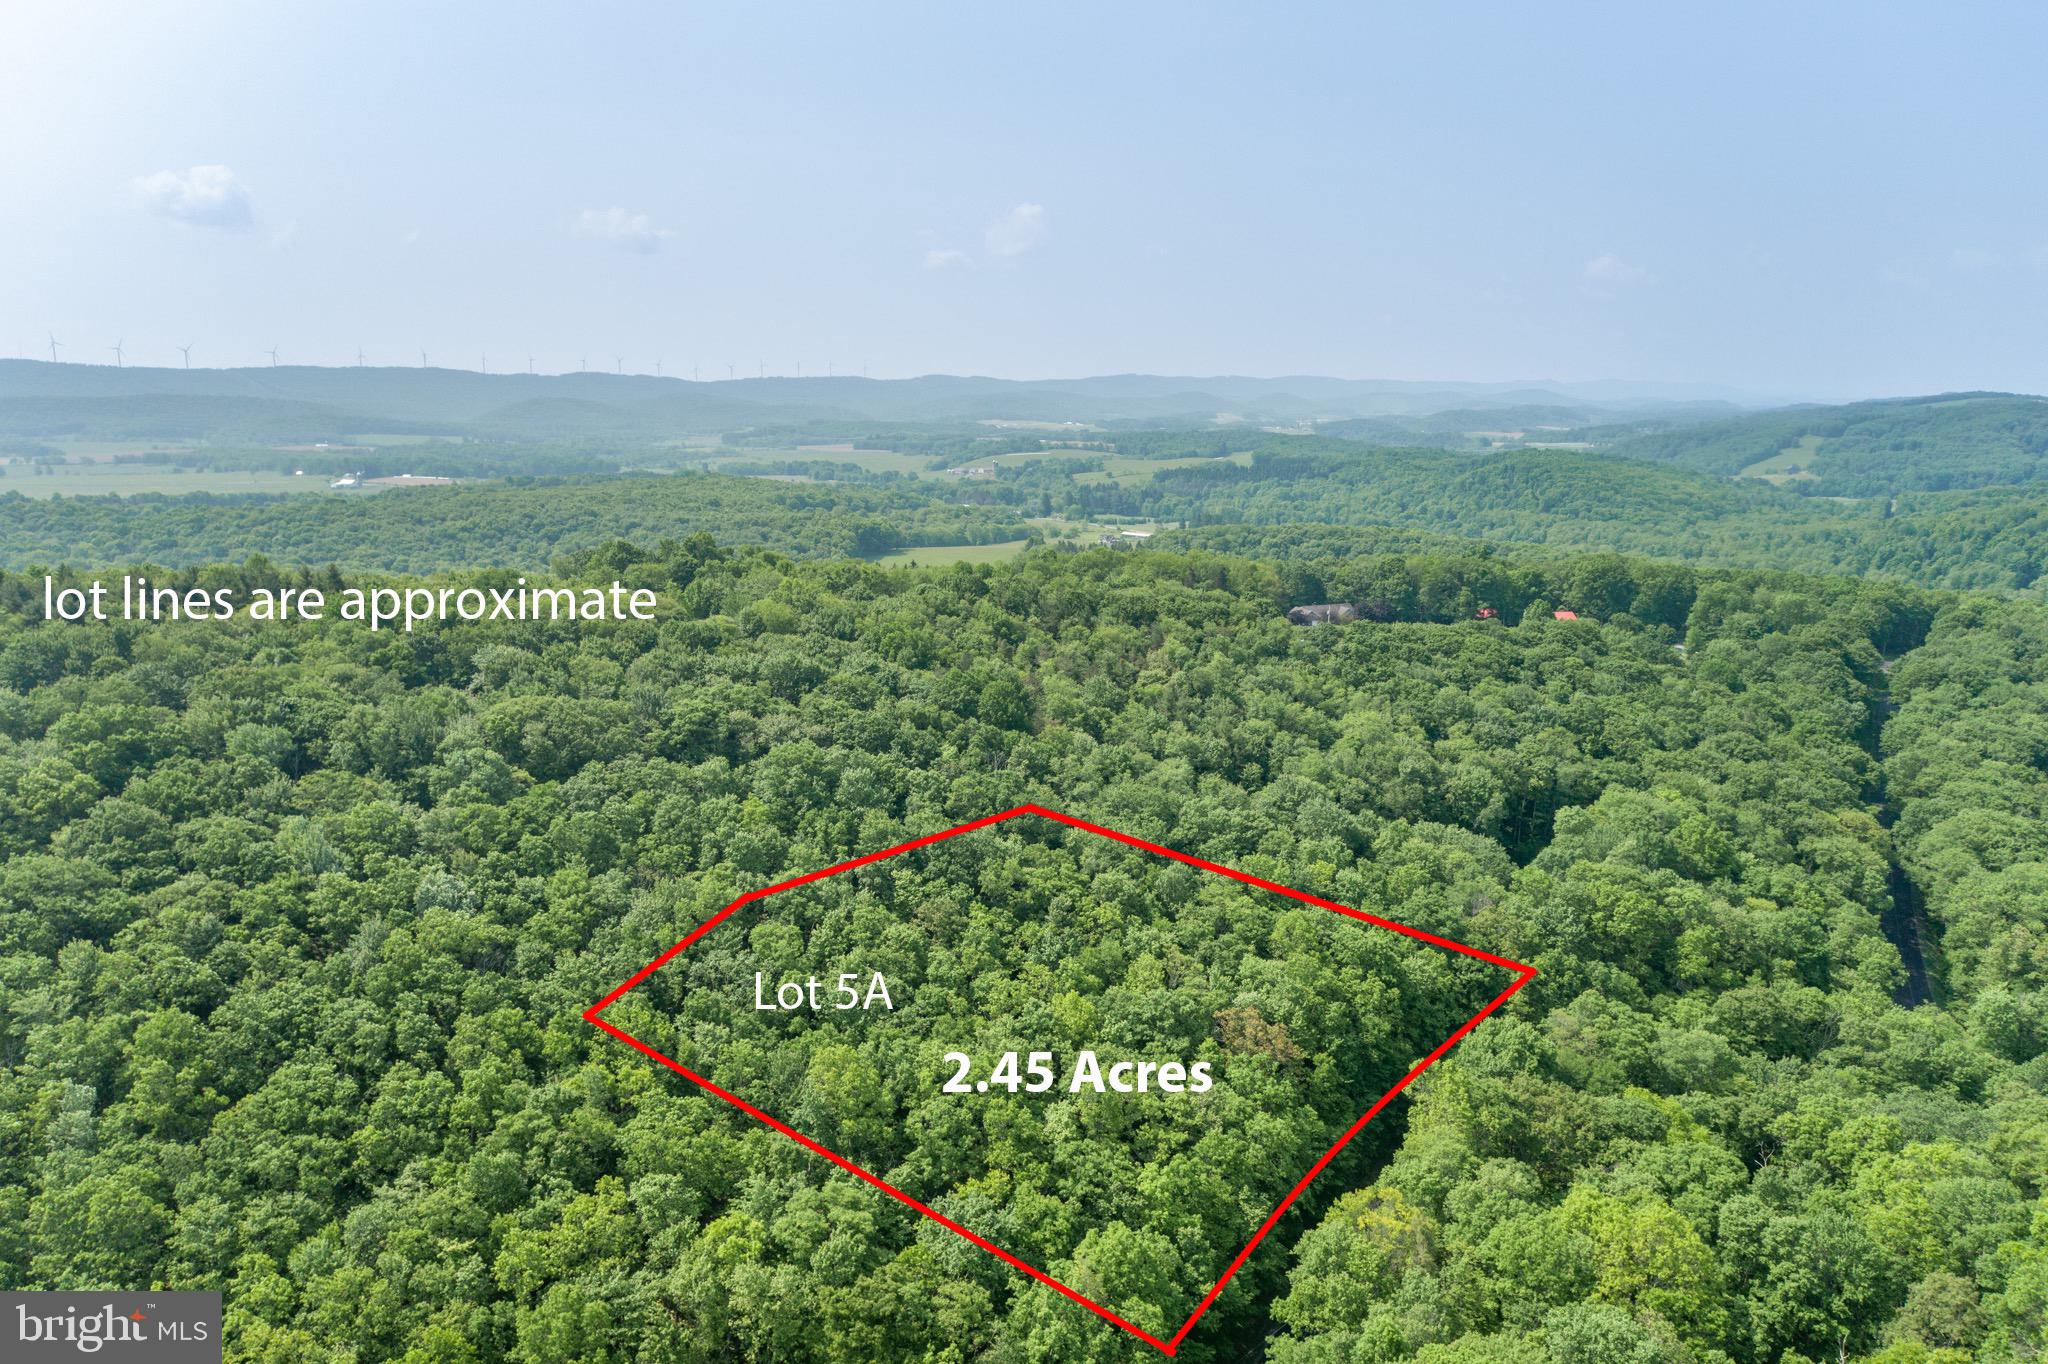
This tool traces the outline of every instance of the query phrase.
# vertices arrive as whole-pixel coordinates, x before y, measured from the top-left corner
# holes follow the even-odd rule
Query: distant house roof
[[[1151,538],[1153,532],[1149,531],[1131,530],[1125,530],[1120,533],[1127,538],[1143,540]]]
[[[1566,609],[1559,609],[1552,612],[1554,618],[1558,620],[1575,620],[1580,619],[1575,611]]]
[[[1359,614],[1358,608],[1352,603],[1326,603],[1300,606],[1290,609],[1287,613],[1288,620],[1295,625],[1316,625],[1357,621]]]

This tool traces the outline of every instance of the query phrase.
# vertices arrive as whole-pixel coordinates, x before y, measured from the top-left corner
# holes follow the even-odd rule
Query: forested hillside
[[[1608,452],[1627,457],[1670,462],[1705,473],[1733,476],[1757,466],[1798,479],[1797,487],[1812,494],[1860,497],[2038,482],[2048,475],[2048,399],[2010,394],[1954,394],[1754,413],[1701,424],[1668,425],[1635,435],[1626,428],[1579,433],[1597,439]]]
[[[1899,811],[1895,833],[1902,869],[1922,897],[1942,937],[1937,979],[1957,1007],[1968,1010],[1980,1031],[2012,1055],[2040,1050],[2048,1025],[2042,990],[2048,986],[2048,730],[2048,625],[2039,614],[1976,603],[1947,614],[1926,645],[1902,662],[1890,683],[1897,710],[1884,735],[1887,787]]]
[[[1254,527],[1340,524],[1413,526],[1484,539],[1538,543],[1564,549],[1603,549],[1708,563],[1734,563],[1892,577],[1934,587],[2030,588],[2048,564],[2048,500],[2009,489],[1838,502],[1643,463],[1562,451],[1450,453],[1440,451],[1332,449],[1304,442],[1299,450],[1263,450],[1246,466],[1227,463],[1165,469],[1143,484],[1082,489],[1078,500],[1087,509],[1236,527],[1230,534],[1258,536]],[[1264,537],[1277,545],[1291,530]]]
[[[26,438],[77,437],[95,440],[202,440],[226,443],[267,440],[298,442],[343,441],[349,433],[373,430],[390,434],[449,433],[454,427],[347,411],[324,404],[285,399],[160,393],[97,397],[0,397],[0,434]]]
[[[2047,628],[2040,605],[1871,583],[1550,552],[1332,553],[1280,562],[1197,552],[1031,554],[1009,565],[909,571],[717,546],[703,535],[653,554],[607,545],[584,568],[663,592],[661,621],[596,626],[472,625],[375,636],[347,624],[37,625],[35,581],[0,582],[0,1286],[151,1284],[223,1290],[234,1361],[1083,1361],[1158,1355],[587,1026],[579,1011],[745,889],[1031,800],[1537,964],[1541,974],[1352,1143],[1181,1346],[1182,1359],[1445,1364],[2023,1364],[2048,1350],[2048,1082],[2041,951]],[[1287,914],[1224,919],[1167,864],[1133,875],[1049,831],[1022,831],[982,856],[931,860],[900,900],[885,879],[859,886],[861,911],[913,925],[873,940],[993,1030],[1076,1026],[1083,1002],[1271,1079],[1267,1097],[1133,1146],[1113,1101],[1033,1128],[1004,1105],[947,1104],[874,1035],[799,1039],[767,1057],[812,1120],[862,1129],[934,1200],[1000,1220],[1098,1298],[1171,1324],[1267,1208],[1303,1116],[1361,1066],[1405,1064],[1454,995],[1421,948],[1329,959]],[[659,992],[618,1006],[678,1047],[720,1042]],[[1923,895],[1934,997],[1920,1003],[1885,924],[1920,914]],[[1338,593],[1372,603],[1376,621],[1295,629],[1283,609]],[[1141,935],[1108,931],[1132,906],[1178,907]],[[576,486],[527,492],[536,518]]]

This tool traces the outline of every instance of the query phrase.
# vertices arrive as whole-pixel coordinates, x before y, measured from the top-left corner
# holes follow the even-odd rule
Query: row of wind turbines
[[[67,343],[60,342],[52,333],[47,337],[51,363],[60,363],[59,352]],[[125,340],[117,340],[117,342],[106,348],[114,355],[117,367],[125,367]],[[193,345],[187,344],[172,347],[181,353],[184,368],[189,369]],[[279,352],[274,348],[266,352],[271,358],[272,366],[276,365]]]
[[[66,345],[52,334],[47,337],[51,364],[61,363],[60,350]],[[114,356],[117,368],[125,368],[125,338],[106,348]],[[181,353],[182,367],[189,370],[193,345],[185,344],[172,347]],[[270,367],[278,367],[281,351],[273,346],[259,353],[269,356]],[[526,358],[526,374],[536,374],[535,357],[529,353]],[[355,366],[359,368],[366,364],[365,352],[358,346],[355,355]],[[654,372],[655,377],[666,377],[661,357],[656,357]],[[623,375],[624,356],[614,354],[615,373]],[[420,368],[429,368],[428,352],[423,348],[419,353]],[[589,357],[586,352],[581,358],[577,372],[588,372]],[[480,356],[479,372],[489,374],[487,353]],[[727,361],[728,382],[736,378],[736,363]],[[767,378],[764,359],[757,365],[757,378]],[[691,381],[700,380],[700,365],[692,363]],[[834,364],[828,363],[826,377],[837,377]],[[798,362],[794,377],[803,378],[803,365]],[[863,364],[860,377],[867,378],[867,366]]]

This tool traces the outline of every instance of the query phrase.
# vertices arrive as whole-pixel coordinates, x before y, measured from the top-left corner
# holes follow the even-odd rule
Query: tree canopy
[[[1262,560],[1207,550],[1030,554],[1009,565],[909,570],[719,546],[702,536],[652,550],[611,544],[563,570],[660,587],[668,610],[654,623],[452,625],[394,636],[339,623],[0,624],[0,1285],[219,1288],[235,1360],[1100,1360],[1149,1358],[1147,1348],[587,1026],[579,1012],[742,891],[1029,800],[1538,965],[1541,975],[1375,1122],[1272,1234],[1180,1350],[1189,1359],[1941,1364],[2038,1358],[2048,1289],[2048,1071],[2042,1017],[2042,610],[2025,602],[1599,555],[1540,562],[1465,547]],[[1173,1326],[1337,1118],[1471,1010],[1470,981],[1431,948],[1346,935],[1071,839],[1018,833],[822,891],[619,1004],[621,1020],[763,1090],[1144,1324]],[[798,964],[836,933],[918,990],[903,1017],[915,1037],[1113,1037],[1236,1061],[1200,1122],[1107,1103],[1020,1123],[1012,1103],[945,1103],[881,1026],[841,1030],[691,1015],[689,985],[748,962]],[[1917,1002],[1889,922],[1921,917],[1933,998]],[[1290,627],[1285,607],[1339,596],[1373,605],[1355,625]]]

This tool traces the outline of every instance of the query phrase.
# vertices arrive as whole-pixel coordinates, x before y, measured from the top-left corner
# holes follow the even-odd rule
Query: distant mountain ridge
[[[1420,382],[1319,377],[1106,375],[1065,380],[1010,380],[976,376],[758,378],[704,381],[631,374],[500,375],[445,368],[287,366],[189,370],[0,360],[0,439],[22,442],[161,441],[226,447],[378,442],[377,437],[437,437],[617,450],[703,436],[762,431],[783,442],[848,441],[877,425],[952,427],[953,439],[1078,435],[1113,441],[1137,428],[1306,431],[1366,444],[1478,451],[1549,444],[1584,448],[1718,476],[1762,478],[1803,494],[1867,497],[2048,481],[2048,399],[2015,394],[1964,393],[1748,410],[1702,386]]]
[[[590,373],[552,375],[492,374],[446,368],[286,366],[188,370],[0,360],[0,434],[49,434],[68,420],[82,436],[105,426],[103,405],[145,399],[215,399],[227,428],[317,417],[318,426],[353,423],[362,431],[432,430],[502,436],[650,438],[715,432],[745,425],[815,421],[1027,421],[1093,423],[1244,421],[1282,423],[1373,417],[1418,417],[1453,409],[1559,408],[1566,422],[1623,417],[1709,396],[1685,385],[1621,393],[1612,385],[1346,380],[1315,376],[1193,378],[1126,374],[1062,380],[1019,380],[943,375],[884,380],[851,377],[749,378],[701,382],[668,377]]]

